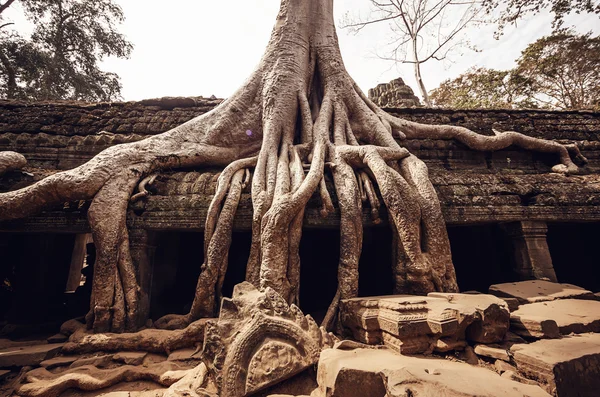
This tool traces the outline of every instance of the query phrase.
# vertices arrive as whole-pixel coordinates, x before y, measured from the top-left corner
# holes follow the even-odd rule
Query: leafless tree
[[[420,66],[431,59],[440,61],[447,59],[450,53],[459,48],[473,48],[464,37],[464,29],[481,22],[481,17],[483,13],[482,2],[477,0],[370,0],[372,7],[369,17],[353,16],[347,15],[342,24],[344,28],[348,28],[357,33],[364,28],[369,25],[387,21],[393,33],[393,37],[386,56],[380,57],[396,62],[414,65],[414,75],[424,102],[428,106],[432,106],[424,83]]]

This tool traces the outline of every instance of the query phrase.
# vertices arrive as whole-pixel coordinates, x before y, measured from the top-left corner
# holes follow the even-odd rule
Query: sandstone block
[[[116,354],[111,358],[115,361],[121,362],[127,365],[135,365],[135,366],[143,364],[144,358],[149,354],[146,352],[120,352]]]
[[[600,389],[600,334],[583,334],[550,340],[540,340],[530,344],[520,344],[511,346],[511,353],[519,371],[523,375],[538,382],[550,393],[560,397],[590,397],[597,396]]]
[[[549,281],[541,280],[524,281],[511,283],[497,284],[489,287],[489,293],[496,296],[504,298],[516,298],[522,304],[539,302],[544,301],[551,301],[557,299],[566,299],[570,298],[581,299],[594,299],[593,293],[580,287],[569,284],[554,283]]]
[[[399,397],[403,396],[438,397],[443,392],[445,397],[481,396],[492,397],[498,396],[509,397],[548,397],[549,395],[538,386],[521,384],[501,377],[495,372],[479,367],[447,360],[404,356],[387,349],[359,349],[348,351],[333,349],[327,349],[322,352],[319,362],[317,378],[319,385],[317,396],[340,397]]]
[[[445,298],[450,302],[469,307],[474,307],[478,315],[473,323],[468,326],[466,330],[466,339],[472,341],[480,343],[493,343],[502,341],[509,328],[510,322],[510,317],[509,308],[506,302],[494,296],[485,294],[436,293],[430,293],[429,296]]]
[[[46,344],[40,345],[18,347],[5,349],[0,351],[0,368],[29,366],[37,366],[43,361],[51,358],[57,355],[60,351],[62,347],[62,344]]]
[[[568,299],[561,299],[552,301],[542,302],[523,305],[516,311],[511,314],[511,324],[515,325],[515,332],[523,334],[530,330],[533,336],[538,336],[537,329],[549,329],[546,323],[549,321],[556,323],[559,334],[566,335],[573,333],[600,332],[600,301],[590,300]],[[541,337],[557,337],[553,329],[551,335],[545,332]]]
[[[106,367],[112,360],[113,355],[101,355],[99,356],[93,356],[79,359],[74,362],[70,365],[70,368],[75,368],[83,366],[90,365],[100,368]]]
[[[496,345],[483,345],[479,344],[475,346],[474,351],[477,355],[504,361],[510,362],[510,358],[507,350],[506,349]]]
[[[42,361],[40,364],[40,366],[49,370],[62,366],[68,366],[75,362],[75,361],[79,359],[79,356],[62,356],[60,357],[55,357],[51,359]]]

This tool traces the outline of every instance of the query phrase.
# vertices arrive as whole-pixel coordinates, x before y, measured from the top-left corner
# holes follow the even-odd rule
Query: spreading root
[[[83,391],[94,391],[109,387],[121,382],[130,382],[144,380],[150,381],[168,387],[181,380],[190,370],[170,361],[165,361],[144,366],[133,366],[127,365],[111,369],[99,369],[90,365],[74,368],[58,373],[53,373],[43,368],[38,368],[27,373],[24,384],[18,390],[18,395],[26,397],[56,397],[68,389],[75,389]]]
[[[114,333],[96,334],[90,332],[83,327],[76,329],[70,337],[68,342],[62,347],[62,352],[72,354],[74,353],[79,354],[99,351],[108,352],[131,351],[144,351],[152,353],[163,353],[167,355],[176,350],[201,345],[204,339],[204,331],[206,323],[210,319],[201,319],[191,323],[186,327],[178,330],[146,329],[138,332],[118,334]]]
[[[429,179],[426,165],[400,145],[406,138],[454,139],[475,150],[492,151],[515,145],[525,149],[558,154],[559,163],[553,171],[571,174],[579,170],[571,157],[584,161],[577,147],[534,138],[515,132],[506,132],[483,136],[461,127],[421,124],[395,118],[379,109],[359,89],[344,69],[333,28],[333,22],[303,33],[297,29],[303,25],[290,16],[285,2],[263,61],[242,89],[216,109],[168,132],[138,142],[111,147],[80,167],[53,175],[29,187],[0,195],[0,219],[25,217],[50,206],[69,201],[92,199],[88,217],[97,251],[94,269],[91,307],[86,319],[95,332],[114,332],[133,331],[146,321],[140,314],[140,288],[130,251],[126,215],[130,200],[143,200],[148,194],[146,187],[159,170],[208,166],[223,166],[205,224],[204,259],[190,312],[185,315],[169,315],[155,322],[157,327],[171,329],[181,328],[202,317],[212,317],[217,309],[227,265],[233,221],[244,185],[251,184],[253,211],[251,249],[246,270],[246,280],[263,289],[270,286],[291,303],[299,304],[300,266],[299,247],[306,204],[314,193],[321,197],[323,216],[335,209],[324,179],[327,171],[333,181],[341,219],[341,240],[337,291],[323,324],[328,328],[334,323],[339,300],[358,296],[358,266],[362,243],[362,207],[370,207],[374,223],[379,221],[379,207],[386,207],[393,234],[395,292],[422,294],[432,291],[458,291],[446,229],[437,195]],[[309,2],[294,2],[294,7],[308,7]],[[326,2],[310,2],[315,7],[327,7]],[[328,9],[314,15],[333,14]]]

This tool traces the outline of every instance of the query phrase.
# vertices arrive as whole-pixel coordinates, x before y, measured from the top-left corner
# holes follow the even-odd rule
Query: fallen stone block
[[[436,292],[434,293],[429,293],[428,296],[444,298],[453,303],[475,308],[478,315],[474,321],[466,328],[466,339],[478,343],[493,343],[502,341],[509,328],[510,322],[510,315],[509,308],[506,302],[494,296],[485,294],[440,293]]]
[[[192,348],[188,348],[184,349],[180,349],[173,352],[168,356],[168,361],[191,361],[196,360],[196,361],[200,360],[200,353],[198,349]]]
[[[555,322],[558,328],[559,333],[563,335],[575,333],[600,332],[600,301],[590,300],[568,299],[558,300],[522,305],[519,309],[511,314],[511,323],[516,324],[518,328],[521,324],[525,324],[525,329],[538,327],[536,322],[542,322],[548,320]]]
[[[345,351],[334,349],[327,349],[322,352],[319,362],[317,379],[319,384],[318,393],[312,394],[321,397],[385,397],[417,396],[422,397],[437,397],[443,394],[446,397],[482,396],[491,397],[501,396],[506,397],[550,397],[547,393],[538,386],[522,384],[502,377],[495,372],[479,367],[443,359],[423,358],[400,355],[390,350],[360,349]]]
[[[121,362],[127,365],[135,365],[133,366],[141,365],[148,354],[147,352],[119,352],[112,357],[113,361]]]
[[[512,371],[516,373],[518,372],[518,369],[513,365],[503,360],[496,360],[494,364],[494,366],[497,372],[501,374],[507,371]]]
[[[277,292],[268,287],[263,291],[259,291],[250,283],[244,282],[235,286],[232,299],[222,298],[219,320],[215,322],[210,321],[206,325],[204,343],[201,356],[210,378],[214,379],[218,394],[224,396],[241,396],[250,395],[291,378],[317,363],[322,349],[333,346],[336,338],[317,325],[312,317],[304,315],[297,306],[288,304]]]
[[[0,351],[0,368],[31,366],[38,366],[43,361],[52,358],[58,354],[62,348],[62,344],[44,344],[42,345],[26,346],[22,347],[8,348]]]
[[[62,356],[60,357],[55,357],[51,359],[42,361],[40,364],[40,366],[49,370],[62,366],[69,366],[81,357],[77,356]]]
[[[493,285],[489,287],[489,293],[498,297],[505,298],[516,298],[522,304],[539,302],[544,301],[551,301],[557,299],[567,299],[571,298],[578,299],[594,299],[594,294],[590,291],[574,285],[568,284],[555,283],[543,280],[530,280],[517,282],[500,284]]]
[[[479,344],[474,347],[474,352],[479,356],[501,360],[508,362],[510,362],[510,357],[507,350],[497,345],[485,345]]]
[[[544,338],[560,338],[560,332],[557,324],[554,320],[541,316],[533,315],[517,314],[511,313],[511,330],[519,336],[530,339],[533,338],[537,339]]]
[[[344,327],[350,331],[356,340],[369,345],[383,344],[403,354],[431,353],[432,351],[445,352],[464,349],[467,339],[481,343],[489,343],[502,341],[509,327],[510,316],[507,305],[500,299],[490,295],[478,294],[456,294],[433,293],[426,297],[404,295],[356,298],[342,301],[340,305],[340,319]]]
[[[538,382],[550,393],[559,397],[597,397],[600,389],[600,334],[583,334],[561,338],[563,339],[540,340],[530,344],[516,344],[511,347],[513,359],[521,375]]]
[[[98,368],[102,368],[108,366],[112,360],[113,355],[101,355],[99,356],[93,356],[84,358],[80,358],[71,364],[69,368],[75,368],[90,365]]]
[[[3,379],[9,375],[11,371],[7,370],[0,370],[0,382],[5,380]]]
[[[64,343],[68,341],[68,336],[58,333],[48,338],[47,341],[49,343]]]

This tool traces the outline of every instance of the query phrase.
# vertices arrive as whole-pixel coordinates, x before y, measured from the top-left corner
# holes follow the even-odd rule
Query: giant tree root
[[[396,118],[378,108],[365,96],[345,70],[338,45],[333,16],[333,0],[281,0],[281,7],[271,39],[259,66],[242,88],[217,108],[174,129],[138,142],[111,147],[76,169],[55,174],[29,187],[0,195],[0,219],[22,218],[62,202],[93,199],[87,216],[98,248],[90,311],[86,317],[88,325],[96,332],[121,332],[136,330],[146,320],[139,317],[139,284],[129,248],[126,213],[132,194],[136,201],[148,196],[147,186],[156,172],[166,169],[211,166],[224,166],[206,221],[205,256],[190,313],[182,316],[170,315],[158,320],[155,324],[162,328],[181,328],[201,317],[214,315],[227,265],[232,225],[241,191],[249,181],[252,169],[251,195],[253,207],[252,240],[246,271],[246,279],[262,289],[273,288],[290,303],[298,301],[300,267],[299,248],[305,207],[313,193],[320,196],[324,215],[334,208],[324,180],[325,172],[331,172],[341,217],[340,255],[337,290],[325,320],[327,327],[335,322],[338,300],[355,297],[358,292],[358,267],[362,243],[361,206],[369,204],[374,221],[378,221],[380,201],[376,193],[377,188],[388,211],[393,236],[393,268],[395,292],[424,294],[433,291],[458,291],[446,229],[436,192],[430,182],[426,165],[400,145],[407,138],[455,139],[475,150],[499,150],[514,144],[528,150],[556,153],[560,162],[553,170],[567,174],[576,173],[579,169],[569,156],[585,161],[574,144],[566,146],[512,132],[483,136],[461,127],[425,125]]]
[[[27,383],[23,384],[18,390],[19,396],[30,397],[56,397],[66,390],[71,388],[86,391],[94,391],[109,387],[121,382],[131,382],[141,380],[149,380],[164,386],[170,386],[185,376],[187,372],[174,362],[166,361],[146,366],[131,366],[127,365],[112,369],[99,369],[91,365],[74,368],[55,375],[44,368],[38,368],[28,373],[25,378]]]
[[[205,323],[211,319],[202,319],[192,323],[183,329],[177,330],[148,329],[133,333],[129,333],[117,334],[113,333],[97,334],[91,333],[83,329],[79,329],[72,334],[69,340],[63,347],[62,351],[65,353],[86,353],[98,351],[144,351],[154,353],[164,353],[169,354],[175,350],[194,346],[204,340]]]
[[[0,152],[0,176],[9,171],[22,169],[27,163],[27,161],[24,156],[15,152],[8,151],[4,152]]]

